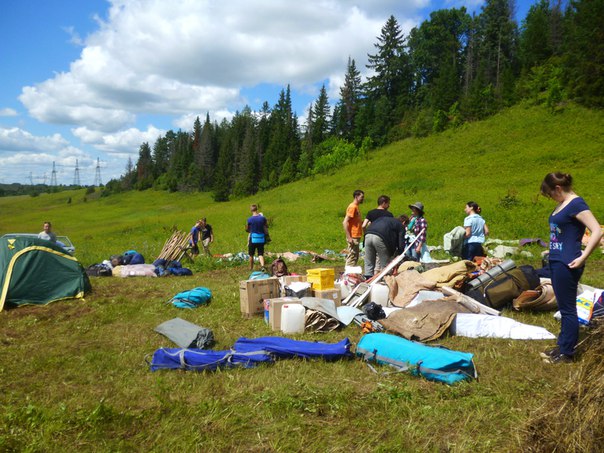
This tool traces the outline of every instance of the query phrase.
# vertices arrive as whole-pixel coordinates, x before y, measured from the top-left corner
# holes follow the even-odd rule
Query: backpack
[[[178,308],[196,308],[201,305],[205,305],[209,303],[212,295],[210,289],[203,287],[197,287],[190,290],[181,292],[177,294],[168,302]]]
[[[285,261],[280,257],[273,261],[271,265],[271,272],[272,276],[279,277],[281,277],[289,274]]]
[[[96,264],[93,264],[87,267],[86,270],[86,274],[89,276],[112,276],[112,269],[108,266],[104,264],[100,263]]]
[[[143,255],[134,251],[127,251],[123,256],[122,264],[126,265],[145,264],[145,261]]]
[[[534,268],[529,265],[519,267],[504,271],[476,287],[465,292],[465,294],[483,304],[498,310],[507,306],[524,291],[529,290],[533,290],[539,286],[540,280]]]

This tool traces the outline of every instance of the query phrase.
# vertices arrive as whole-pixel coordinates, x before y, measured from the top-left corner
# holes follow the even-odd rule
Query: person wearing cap
[[[347,243],[348,245],[345,266],[356,266],[358,262],[360,251],[360,241],[362,237],[362,217],[358,206],[364,202],[364,192],[361,190],[355,190],[353,193],[353,200],[347,208],[345,216],[342,223],[346,236]]]
[[[424,205],[420,202],[415,202],[414,204],[410,204],[409,207],[412,211],[412,215],[407,226],[407,230],[409,234],[410,242],[417,238],[416,242],[412,246],[407,253],[410,258],[416,261],[419,261],[423,253],[423,249],[427,250],[427,246],[426,244],[428,224],[424,216]]]

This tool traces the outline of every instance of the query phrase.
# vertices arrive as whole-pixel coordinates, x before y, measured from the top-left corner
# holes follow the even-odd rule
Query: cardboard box
[[[335,280],[335,272],[333,268],[317,268],[313,269],[307,269],[307,281],[311,283],[313,289],[320,290],[333,289]]]
[[[278,278],[274,277],[265,279],[240,281],[240,300],[241,312],[244,317],[251,317],[257,315],[262,315],[264,312],[264,299],[276,298],[279,297],[280,287]]]
[[[288,275],[286,276],[280,277],[280,280],[283,286],[287,286],[293,282],[307,282],[307,276],[305,275]]]
[[[317,298],[332,300],[334,301],[336,307],[341,306],[341,292],[339,288],[333,288],[335,289],[319,290],[313,290],[313,296]]]
[[[273,331],[277,331],[281,330],[281,310],[284,304],[301,304],[301,299],[294,297],[281,297],[279,298],[265,299],[264,303],[265,305],[265,320],[270,326]]]

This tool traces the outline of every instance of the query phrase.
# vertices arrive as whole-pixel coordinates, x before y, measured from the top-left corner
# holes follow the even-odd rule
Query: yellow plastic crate
[[[307,269],[307,281],[311,284],[313,289],[320,290],[333,289],[335,280],[335,273],[333,268],[317,268],[313,269]]]

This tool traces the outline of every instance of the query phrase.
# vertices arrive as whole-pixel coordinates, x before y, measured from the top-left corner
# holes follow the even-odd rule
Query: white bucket
[[[370,293],[370,301],[380,305],[384,307],[388,307],[389,293],[389,287],[384,284],[378,283],[373,285]]]
[[[286,304],[282,306],[281,315],[281,328],[282,332],[287,334],[300,333],[304,332],[305,328],[305,307],[300,304]]]

